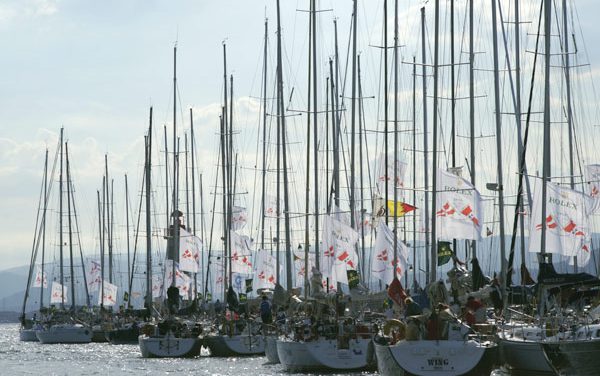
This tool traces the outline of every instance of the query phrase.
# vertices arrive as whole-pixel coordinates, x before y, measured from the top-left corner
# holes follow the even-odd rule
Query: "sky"
[[[208,180],[213,179],[216,167],[218,118],[223,92],[222,42],[227,44],[228,73],[235,76],[236,122],[239,133],[238,150],[245,165],[253,165],[255,160],[262,60],[264,19],[269,18],[269,65],[274,68],[275,2],[264,0],[177,1],[141,0],[120,1],[62,0],[2,0],[0,4],[0,44],[2,51],[0,62],[0,252],[0,269],[29,264],[46,147],[53,158],[60,128],[64,127],[71,157],[83,246],[90,253],[97,248],[96,190],[101,189],[104,155],[108,155],[110,175],[115,181],[115,204],[123,201],[123,175],[128,173],[130,187],[140,187],[144,137],[147,128],[149,107],[154,106],[155,135],[162,142],[162,126],[172,127],[173,73],[173,47],[177,45],[178,132],[181,136],[189,127],[188,108],[193,108],[200,173]],[[293,104],[304,109],[308,17],[298,9],[307,9],[309,1],[281,0],[287,86],[296,90]],[[367,0],[359,4],[359,47],[364,65],[365,95],[379,96],[380,50],[369,46],[380,44],[382,0]],[[322,28],[319,32],[319,86],[324,87],[328,58],[332,53],[332,19],[338,19],[341,49],[345,55],[351,8],[350,0],[320,1]],[[401,5],[401,61],[409,61],[418,52],[419,8],[426,3],[429,21],[432,15],[431,1],[403,1]],[[598,34],[595,25],[600,6],[593,0],[577,1],[578,26],[588,46],[597,46]],[[410,114],[410,69],[402,65],[401,100],[401,117]],[[584,60],[591,64],[590,75],[596,80],[600,55],[592,48]],[[376,98],[365,105],[375,127],[379,102]],[[489,16],[489,10],[478,12],[478,26],[483,31]],[[523,7],[524,18],[530,18],[537,6]],[[459,18],[464,17],[465,1],[457,1]],[[467,50],[462,28],[458,50]],[[482,78],[480,89],[489,95],[491,91]],[[504,2],[506,15],[513,14],[509,2]],[[534,39],[530,36],[524,48],[532,49]],[[248,198],[253,192],[253,183],[247,181]],[[121,208],[117,210],[120,227],[124,221]],[[488,30],[476,33],[481,40],[489,34]],[[140,188],[134,188],[129,196],[136,197]],[[158,164],[164,156],[157,153],[154,158]],[[301,120],[289,120],[297,128]],[[465,56],[459,53],[458,59],[464,62]],[[489,42],[482,43],[480,47],[489,47]],[[447,16],[441,18],[447,26]]]

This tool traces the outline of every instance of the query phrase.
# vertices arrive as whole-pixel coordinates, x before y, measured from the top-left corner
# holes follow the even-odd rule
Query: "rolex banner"
[[[591,234],[589,224],[589,216],[594,199],[584,193],[562,187],[547,181],[546,204],[546,217],[542,219],[542,186],[541,182],[536,185],[534,192],[530,228],[529,252],[540,252],[542,247],[541,240],[542,227],[546,227],[546,235],[545,252],[560,254],[566,256],[578,256],[578,261],[581,260],[580,265],[584,265],[590,260],[591,242]]]
[[[481,236],[483,217],[482,205],[480,195],[473,185],[466,180],[449,172],[438,169],[437,174],[437,187],[436,210],[438,239],[448,240],[455,239],[462,239],[481,240]]]
[[[437,265],[440,266],[444,265],[449,262],[452,257],[453,252],[452,251],[451,246],[450,248],[451,243],[446,241],[438,241],[437,258]]]

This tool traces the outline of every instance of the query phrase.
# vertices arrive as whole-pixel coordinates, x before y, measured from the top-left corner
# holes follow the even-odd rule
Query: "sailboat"
[[[591,229],[589,218],[597,209],[593,189],[586,193],[575,190],[573,163],[574,154],[570,154],[571,166],[570,188],[564,187],[551,180],[551,171],[550,62],[552,2],[544,2],[540,14],[539,29],[543,19],[545,40],[544,129],[543,174],[534,195],[531,211],[530,239],[529,250],[538,254],[539,274],[536,289],[539,300],[536,325],[507,329],[499,334],[505,362],[510,368],[525,371],[544,371],[558,374],[587,375],[597,375],[600,365],[597,356],[600,346],[596,325],[590,325],[588,318],[577,309],[566,315],[563,306],[571,302],[560,297],[572,295],[578,299],[597,295],[594,291],[600,283],[598,277],[585,273],[557,273],[552,262],[553,253],[572,257],[576,266],[578,258],[584,265],[589,259],[591,250]],[[567,92],[567,123],[569,128],[570,142],[573,123],[570,94],[569,55],[569,39],[566,2],[562,2],[564,46],[567,50],[563,59]],[[596,187],[595,178],[589,178],[592,187]]]
[[[35,319],[26,319],[27,302],[29,295],[31,278],[33,274],[33,270],[40,241],[41,234],[42,254],[41,265],[36,272],[35,278],[32,287],[36,287],[40,288],[40,307],[39,309],[40,315],[44,308],[43,302],[44,300],[44,290],[47,286],[46,272],[44,271],[45,241],[45,233],[48,191],[48,150],[46,150],[45,157],[45,163],[43,183],[42,188],[43,190],[40,196],[40,204],[38,208],[38,219],[36,222],[35,239],[32,251],[32,255],[27,286],[25,293],[22,312],[21,313],[21,326],[19,332],[19,336],[21,341],[33,342],[38,341],[36,334],[38,324]],[[40,210],[41,212],[41,222],[40,219]],[[38,224],[39,226],[39,235],[38,232]]]
[[[260,331],[262,325],[250,316],[250,302],[241,302],[233,288],[233,274],[248,275],[253,274],[252,257],[252,241],[248,236],[239,234],[236,230],[241,230],[246,222],[246,209],[240,206],[236,206],[236,158],[233,148],[233,76],[227,77],[227,52],[225,43],[223,44],[224,102],[220,119],[220,149],[221,173],[223,192],[222,196],[223,218],[223,270],[216,273],[222,273],[223,287],[223,294],[228,305],[223,317],[219,315],[203,336],[203,345],[208,348],[210,355],[218,357],[261,355],[265,353],[265,339]]]
[[[60,144],[60,157],[59,198],[60,205],[59,216],[60,228],[59,232],[60,240],[60,282],[53,282],[50,303],[56,303],[60,304],[60,310],[56,312],[50,312],[47,321],[43,322],[41,328],[35,332],[40,343],[48,344],[61,343],[91,343],[92,335],[91,327],[76,317],[74,260],[73,255],[73,242],[72,215],[71,211],[72,205],[74,211],[74,202],[72,192],[72,186],[68,148],[68,143],[64,144],[66,150],[63,154],[63,130],[61,127]],[[62,224],[63,210],[63,159],[66,159],[67,206],[69,235],[70,284],[71,306],[69,311],[65,311],[65,304],[67,301],[67,288],[64,284],[63,261],[63,228]],[[87,295],[87,284],[86,286],[86,297]],[[85,278],[85,269],[83,273]]]
[[[167,253],[164,267],[165,285],[169,286],[166,292],[167,297],[166,301],[168,313],[166,318],[162,320],[155,326],[147,326],[138,339],[141,353],[143,357],[194,357],[200,354],[202,342],[199,336],[201,329],[193,317],[179,316],[179,309],[180,295],[189,288],[189,277],[179,269],[181,241],[186,233],[183,218],[183,213],[178,209],[179,193],[178,181],[179,165],[179,153],[176,120],[177,87],[176,66],[177,47],[174,46],[174,86],[173,129],[173,187],[171,223],[166,234],[167,244]],[[146,180],[147,195],[150,195],[149,189],[150,175],[150,143],[148,141],[146,151]],[[147,283],[147,296],[146,309],[152,310],[152,279],[148,276]],[[147,231],[149,234],[149,217],[147,217]],[[149,199],[147,199],[147,209],[149,209]],[[150,254],[150,248],[146,251]],[[149,269],[152,264],[148,264]]]

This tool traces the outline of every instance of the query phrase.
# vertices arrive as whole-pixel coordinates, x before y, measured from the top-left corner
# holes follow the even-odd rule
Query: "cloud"
[[[4,1],[0,6],[0,25],[18,21],[24,19],[32,19],[40,17],[46,17],[51,16],[57,13],[59,9],[59,0],[16,0],[14,1]]]

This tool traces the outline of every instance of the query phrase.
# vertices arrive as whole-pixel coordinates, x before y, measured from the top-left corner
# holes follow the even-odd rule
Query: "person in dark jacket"
[[[261,318],[263,323],[267,324],[271,324],[272,322],[272,318],[271,305],[266,295],[262,295],[262,301],[260,305],[260,312]]]

